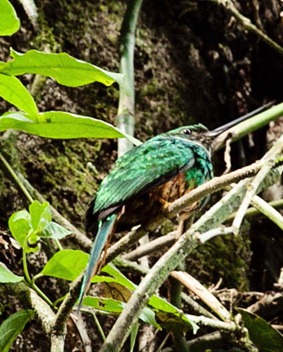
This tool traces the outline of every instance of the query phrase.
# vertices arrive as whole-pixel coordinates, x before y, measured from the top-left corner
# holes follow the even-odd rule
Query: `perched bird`
[[[251,116],[251,114],[241,117],[210,132],[205,126],[199,124],[181,127],[154,137],[139,146],[133,148],[118,159],[114,168],[105,178],[102,182],[95,197],[91,203],[86,215],[86,231],[95,234],[95,238],[83,281],[79,301],[80,306],[83,298],[89,286],[92,276],[97,273],[100,256],[109,236],[114,230],[116,223],[133,226],[141,223],[159,213],[169,204],[186,193],[207,181],[213,177],[213,168],[211,160],[212,145],[215,138],[226,130]]]

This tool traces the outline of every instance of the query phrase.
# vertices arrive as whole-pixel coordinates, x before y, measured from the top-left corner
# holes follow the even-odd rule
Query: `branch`
[[[258,190],[264,180],[270,173],[278,161],[280,162],[280,156],[282,152],[283,148],[283,137],[282,135],[270,150],[269,150],[261,160],[264,164],[252,181],[249,183],[245,197],[240,207],[237,212],[237,213],[233,222],[233,226],[239,231],[242,221],[249,206],[255,194],[258,193]]]
[[[283,48],[277,43],[273,40],[267,35],[259,29],[253,24],[252,23],[250,19],[242,15],[237,9],[231,0],[215,0],[216,3],[225,7],[239,22],[245,29],[254,34],[258,37],[270,47],[281,55],[283,55]]]
[[[247,183],[247,180],[243,180],[230,191],[218,202],[212,207],[197,221],[179,239],[155,264],[142,281],[133,294],[119,317],[114,325],[100,351],[101,352],[116,352],[120,351],[131,330],[132,325],[137,321],[142,310],[144,308],[152,294],[159,288],[168,276],[177,266],[181,262],[199,245],[202,243],[201,238],[201,234],[214,227],[219,226],[239,205],[244,197]],[[272,182],[274,181],[272,176]]]

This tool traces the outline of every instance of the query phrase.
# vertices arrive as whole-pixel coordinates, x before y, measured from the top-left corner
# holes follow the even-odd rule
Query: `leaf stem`
[[[29,274],[27,262],[27,254],[24,250],[23,252],[23,268],[26,279],[29,284],[32,285],[32,280]]]
[[[21,181],[16,173],[5,158],[1,152],[0,153],[0,159],[4,165],[5,167],[11,175],[15,181],[16,183],[22,191],[30,203],[34,202],[32,197]]]
[[[26,280],[32,289],[43,299],[52,307],[54,307],[53,303],[52,302],[39,288],[34,282],[34,281],[36,278],[36,276],[32,279],[30,275],[28,269],[27,258],[27,254],[24,250],[23,253],[23,267],[24,273]]]

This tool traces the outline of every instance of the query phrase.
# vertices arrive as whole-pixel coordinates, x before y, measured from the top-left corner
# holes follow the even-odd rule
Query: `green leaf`
[[[86,296],[83,300],[83,305],[91,307],[101,311],[103,311],[114,314],[120,314],[122,311],[124,306],[124,302],[110,298],[102,298],[98,297]]]
[[[83,305],[85,306],[89,306],[98,310],[106,312],[113,314],[120,314],[125,306],[126,303],[110,298],[104,298],[98,297],[86,296],[83,301]],[[156,322],[155,318],[155,314],[151,308],[145,307],[142,311],[140,317],[140,319],[144,321],[144,322],[152,325],[157,328],[160,328],[160,325]]]
[[[143,321],[151,325],[158,329],[161,329],[160,325],[157,322],[155,318],[155,314],[153,310],[147,307],[144,307],[142,311],[140,316],[138,317]]]
[[[27,210],[22,210],[15,213],[9,218],[9,223],[8,221],[10,232],[11,230],[12,235],[18,242],[25,251],[27,249],[26,240],[27,236],[32,230],[31,223],[31,219],[30,215]]]
[[[135,322],[137,323],[134,323],[131,329],[130,342],[130,352],[133,352],[134,350],[134,349],[136,342],[139,329],[140,324],[138,323],[140,322]]]
[[[133,291],[136,287],[136,285],[127,278],[111,263],[110,263],[103,267],[102,272],[106,273],[112,276],[112,277],[116,280],[111,282],[115,282]],[[95,278],[91,281],[94,282],[98,279],[100,282],[99,277],[93,277]]]
[[[71,234],[71,232],[60,225],[52,221],[43,229],[43,231],[40,236],[42,237],[51,238],[59,240],[65,237],[70,234]]]
[[[24,278],[21,276],[16,275],[7,268],[4,264],[0,262],[0,282],[3,283],[16,283],[22,281]]]
[[[242,317],[244,325],[248,329],[250,338],[252,342],[256,345],[260,352],[278,352],[282,351],[283,345],[283,335],[281,334],[275,329],[266,321],[260,317],[252,313],[251,313],[244,309],[238,308],[239,311]]]
[[[18,78],[11,76],[0,74],[0,96],[7,101],[18,108],[20,110],[22,110],[30,114],[31,117],[36,116],[38,111],[35,102],[33,98],[29,92],[21,82]]]
[[[65,249],[67,250],[62,250],[53,255],[47,263],[41,272],[41,275],[51,276],[63,279],[72,281],[76,279],[81,273],[85,268],[87,264],[89,255],[79,250]]]
[[[34,231],[38,233],[39,237],[40,236],[40,232],[42,232],[45,227],[51,222],[52,217],[49,203],[47,202],[40,203],[39,201],[33,201],[29,207],[29,210],[31,218],[31,223]]]
[[[17,337],[23,330],[26,324],[29,320],[33,318],[34,314],[35,313],[31,310],[22,310],[17,312],[12,315],[1,324],[0,329],[0,351],[3,352],[7,352],[9,351],[12,344]]]
[[[20,75],[28,73],[39,74],[50,77],[57,81],[60,84],[72,87],[76,87],[88,84],[96,81],[108,86],[116,82],[125,87],[124,78],[124,74],[109,72],[89,63],[75,58],[65,53],[49,53],[31,50],[23,54],[19,53],[12,49],[11,54],[13,60],[6,63],[6,65],[2,67],[2,72],[11,75]]]
[[[14,9],[10,2],[7,0],[0,0],[0,10],[1,8],[0,15],[0,35],[3,36],[11,35],[19,30],[20,26],[20,22]]]
[[[112,125],[100,120],[94,119],[90,117],[78,115],[60,111],[51,111],[38,114],[38,122],[32,120],[29,115],[21,112],[9,112],[1,116],[0,117],[0,131],[4,131],[8,129],[13,129],[47,138],[65,139],[82,138],[117,138],[124,137],[124,134]]]
[[[192,322],[189,318],[184,312],[167,301],[163,298],[153,295],[150,299],[148,303],[151,307],[152,307],[158,312],[162,312],[166,313],[165,317],[163,313],[163,318],[166,317],[171,320],[171,324],[173,325],[173,323],[178,324],[182,324],[188,326],[192,329],[194,334],[198,331],[199,327],[196,323]],[[172,314],[174,317],[176,318],[172,318]]]

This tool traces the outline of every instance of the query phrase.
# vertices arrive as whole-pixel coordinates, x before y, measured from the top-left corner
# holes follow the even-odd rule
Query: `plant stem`
[[[23,268],[26,279],[29,284],[32,285],[32,280],[29,274],[27,263],[27,254],[24,250],[23,252]]]
[[[119,49],[121,57],[120,60],[120,72],[124,74],[126,83],[127,89],[120,87],[120,93],[118,109],[118,113],[116,119],[116,125],[121,131],[133,136],[134,132],[134,126],[135,122],[134,117],[135,97],[134,84],[134,57],[135,37],[135,33],[137,21],[142,2],[142,0],[129,0],[121,29],[120,47]],[[132,148],[132,143],[124,138],[118,140],[118,156],[120,156],[130,149]]]
[[[0,153],[0,160],[1,160],[5,167],[11,175],[15,181],[16,183],[22,191],[30,203],[34,202],[33,201],[33,198],[24,186],[23,184],[16,173],[5,158],[1,152]]]
[[[23,253],[23,268],[26,279],[32,289],[43,299],[52,307],[53,307],[53,303],[52,302],[39,288],[34,282],[34,281],[31,277],[28,270],[27,258],[27,254],[24,250]]]

